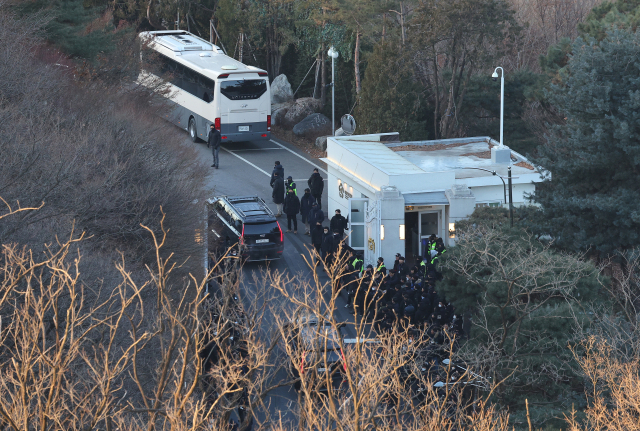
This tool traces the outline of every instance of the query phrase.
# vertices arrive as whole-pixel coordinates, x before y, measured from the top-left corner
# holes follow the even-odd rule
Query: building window
[[[489,205],[486,203],[477,203],[475,207],[478,208],[486,207]]]
[[[497,202],[493,202],[495,203],[489,203],[489,206],[492,207],[500,207],[501,205],[501,203]]]

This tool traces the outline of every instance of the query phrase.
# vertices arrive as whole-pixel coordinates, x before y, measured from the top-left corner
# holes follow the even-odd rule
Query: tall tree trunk
[[[385,42],[386,30],[386,13],[383,13],[383,18],[382,35],[382,40],[383,44]]]
[[[326,73],[326,54],[325,45],[323,41],[322,45],[321,60],[321,94],[320,96],[322,107],[324,107],[326,102],[326,83],[327,85],[326,78],[327,80]]]
[[[434,58],[433,62],[434,66],[434,85],[435,97],[434,120],[434,139],[437,140],[439,135],[438,131],[438,121],[440,96],[439,92],[438,71],[438,55],[434,45]]]
[[[152,25],[155,29],[162,30],[166,30],[166,29],[162,24],[162,22],[157,20],[155,14],[154,5],[155,7],[155,0],[150,0],[148,5],[147,8],[147,18],[151,26]]]
[[[356,39],[354,57],[354,67],[355,75],[356,91],[356,95],[360,94],[361,89],[360,68],[359,69],[360,57],[360,41],[361,33],[358,31],[356,35]]]
[[[319,92],[318,93],[319,88],[318,87],[320,74],[321,60],[321,56],[319,52],[316,59],[316,61],[315,82],[313,96],[313,98],[318,98]]]

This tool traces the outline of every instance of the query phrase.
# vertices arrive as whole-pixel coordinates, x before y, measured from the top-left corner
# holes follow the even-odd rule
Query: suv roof
[[[269,208],[264,200],[257,196],[241,196],[231,197],[223,196],[219,198],[226,200],[238,213],[242,218],[244,223],[276,221],[275,215],[273,213]]]

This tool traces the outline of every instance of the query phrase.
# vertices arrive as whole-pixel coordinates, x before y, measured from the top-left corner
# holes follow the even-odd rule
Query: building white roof
[[[349,141],[348,145],[345,145],[346,149],[375,166],[382,171],[390,175],[399,175],[415,173],[424,173],[425,171],[404,157],[399,153],[393,151],[378,141]]]
[[[411,149],[395,151],[398,155],[427,172],[433,172],[454,170],[457,179],[492,176],[492,173],[474,168],[480,168],[495,171],[500,175],[507,175],[508,164],[493,163],[491,159],[491,147],[495,146],[490,138],[482,137],[480,138],[468,138],[447,140],[386,144],[391,148],[415,147],[420,149]],[[512,175],[523,175],[536,173],[526,158],[512,151]],[[531,168],[522,165],[529,164]]]
[[[139,38],[144,41],[148,40],[150,47],[199,72],[208,77],[214,79],[220,74],[266,73],[266,71],[253,66],[246,65],[228,56],[217,46],[188,32],[181,30],[161,31],[143,32],[139,34]]]

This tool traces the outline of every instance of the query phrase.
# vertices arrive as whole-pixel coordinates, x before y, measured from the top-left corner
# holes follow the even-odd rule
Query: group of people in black
[[[373,320],[374,329],[379,332],[385,332],[397,327],[408,327],[420,337],[442,344],[451,339],[459,339],[463,334],[463,325],[462,316],[456,314],[454,306],[446,300],[445,296],[437,291],[436,283],[443,278],[437,268],[438,260],[446,251],[443,240],[432,234],[426,246],[426,256],[418,256],[412,264],[408,263],[401,254],[397,253],[392,267],[388,269],[382,257],[378,258],[377,264],[364,267],[362,258],[351,248],[345,245],[341,248],[346,254],[339,282],[339,288],[347,291],[347,303],[344,307]]]

